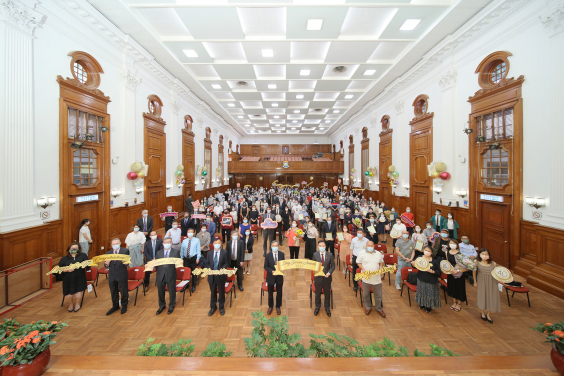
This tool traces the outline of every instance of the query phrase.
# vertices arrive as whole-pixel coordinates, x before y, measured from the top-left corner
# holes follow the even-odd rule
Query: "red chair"
[[[236,274],[231,275],[233,276],[228,276],[227,279],[227,285],[223,288],[225,288],[225,294],[231,293],[230,294],[230,309],[232,305],[233,294],[235,293],[235,299],[236,297],[236,293],[234,287],[234,282],[236,278]],[[227,270],[233,270],[233,268],[227,268]]]
[[[315,272],[311,271],[311,276],[310,295],[310,308],[312,308],[312,296],[315,292],[316,294],[316,290],[314,282],[314,273]],[[331,309],[333,309],[333,296],[332,287],[330,290],[330,301]],[[322,294],[326,294],[326,293],[322,287]]]
[[[214,235],[214,238],[212,242],[213,244],[213,241],[217,240],[215,239],[220,239],[222,242],[223,245],[223,236],[219,233],[218,233]]]
[[[303,231],[304,230],[304,226],[301,224],[297,227]]]
[[[445,302],[445,304],[449,304],[447,302],[447,273],[446,275],[443,271],[438,281],[444,288],[443,287]]]
[[[530,290],[526,287],[522,286],[522,287],[513,286],[500,283],[504,288],[505,286],[508,302],[509,307],[511,307],[510,302],[508,291],[509,290],[513,292],[512,296],[513,298],[515,293],[525,293],[527,294],[528,306],[531,307],[530,303],[529,294]]]
[[[186,236],[181,236],[181,244],[185,239],[189,238]]]
[[[180,287],[176,286],[176,292],[183,292],[183,299],[182,306],[184,306],[185,295],[185,291],[188,289],[191,297],[191,289],[189,288],[190,284],[191,274],[191,269],[188,267],[177,267],[176,270],[177,275],[176,280],[177,281],[188,281],[185,285]],[[168,285],[165,285],[165,291],[168,291]]]
[[[349,288],[350,286],[350,281],[352,272],[353,274],[352,263],[352,258],[350,254],[346,256],[346,264],[347,268],[345,271],[345,279],[347,278],[347,274],[349,278]]]
[[[98,270],[98,271],[96,279],[96,287],[98,284],[98,279],[100,274],[105,274],[107,280],[108,278],[109,269],[107,267],[103,267]]]
[[[128,291],[130,292],[136,289],[136,295],[134,305],[135,307],[138,294],[139,286],[143,286],[143,280],[145,276],[144,271],[144,267],[134,267],[128,269]],[[144,296],[145,296],[145,290],[142,288]]]
[[[417,289],[417,285],[414,285],[407,282],[407,275],[410,273],[417,273],[418,269],[411,267],[405,267],[401,270],[402,282],[401,292],[400,297],[403,293],[403,289],[404,285],[407,286],[407,289],[409,301],[410,307],[411,305],[410,294],[410,290],[416,293]]]
[[[357,235],[357,229],[356,225],[352,224],[347,225],[349,233],[353,236],[353,237]]]
[[[263,295],[265,291],[268,292],[268,288],[266,280],[267,275],[267,271],[265,269],[264,272],[264,280],[262,284],[261,285],[261,292],[260,305],[262,305]],[[276,286],[274,286],[274,290],[276,293]]]
[[[375,244],[375,250],[380,252],[387,255],[388,249],[385,244]]]
[[[339,268],[339,272],[341,270],[340,253],[340,243],[334,243],[334,247],[336,256],[336,262]]]
[[[91,267],[90,270],[86,270],[85,273],[86,273],[87,287],[88,289],[88,286],[92,285],[96,298],[97,296],[96,290],[94,285],[94,281],[97,281],[98,273],[98,269],[94,267]],[[82,308],[85,293],[84,292],[88,290],[87,289],[83,291],[83,293],[80,305],[81,305]],[[65,296],[63,296],[61,307],[65,304],[64,303]]]
[[[251,233],[258,241],[258,232],[259,226],[255,224],[251,224],[250,231],[251,229]]]
[[[398,255],[396,254],[384,254],[383,257],[385,266],[393,266],[395,263],[397,266],[398,259]],[[391,285],[391,277],[389,274],[391,273],[384,273],[384,278],[387,274],[388,275],[389,285]],[[397,274],[397,268],[396,271],[395,270],[394,274]]]
[[[162,236],[163,235],[157,234],[157,238],[159,239],[163,239]]]

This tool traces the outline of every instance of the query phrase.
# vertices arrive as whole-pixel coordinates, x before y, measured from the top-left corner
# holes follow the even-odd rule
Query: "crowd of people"
[[[446,276],[446,291],[453,300],[451,309],[458,312],[467,301],[466,280],[477,289],[479,307],[482,311],[482,319],[492,322],[491,314],[500,311],[499,295],[496,281],[490,274],[494,266],[488,250],[474,247],[467,236],[458,237],[459,226],[451,211],[445,217],[439,208],[425,224],[416,223],[409,207],[400,214],[395,207],[388,208],[385,203],[364,197],[361,192],[334,189],[283,186],[268,189],[247,187],[227,190],[196,201],[189,195],[185,202],[184,212],[179,215],[174,214],[172,205],[167,207],[167,215],[161,216],[165,229],[164,239],[160,239],[155,230],[155,221],[145,210],[125,239],[125,248],[119,239],[112,240],[112,248],[108,253],[130,254],[130,267],[141,267],[153,259],[176,257],[183,259],[184,265],[194,270],[200,266],[213,269],[237,268],[236,285],[243,292],[244,274],[250,275],[255,243],[261,230],[264,267],[269,294],[267,314],[271,314],[275,306],[279,315],[284,276],[273,275],[276,263],[285,259],[286,255],[279,249],[287,240],[289,248],[289,259],[298,259],[303,244],[305,258],[323,263],[324,277],[314,277],[316,297],[314,315],[321,309],[321,292],[331,291],[331,282],[337,259],[344,266],[343,273],[347,272],[347,260],[352,267],[353,275],[358,271],[375,271],[385,266],[383,256],[390,245],[397,258],[396,289],[402,289],[402,269],[414,266],[418,258],[424,258],[431,268],[418,272],[416,300],[422,310],[429,312],[441,306],[439,280],[445,278],[439,262],[446,260],[451,264],[454,271]],[[119,296],[121,293],[121,313],[127,312],[127,266],[120,261],[110,261],[105,263],[108,270],[113,305],[108,315],[119,309]],[[387,317],[382,308],[382,277],[378,275],[354,281],[354,292],[362,288],[366,315],[370,314],[372,305],[382,317]],[[68,298],[69,312],[80,310],[79,299],[85,288],[84,268],[63,275],[63,293]],[[157,286],[159,294],[159,315],[166,307],[164,299],[165,285],[169,286],[169,314],[174,311],[176,271],[173,265],[157,266]],[[84,219],[79,226],[79,241],[70,245],[60,267],[87,257],[89,246],[92,242],[88,219]],[[209,275],[208,280],[211,292],[209,316],[213,315],[219,305],[220,315],[224,314],[225,293],[223,287],[226,275]],[[261,229],[260,224],[268,218],[278,226]],[[151,272],[145,272],[144,289],[149,290]],[[325,294],[324,308],[330,317],[329,294]],[[190,289],[195,292],[197,285],[193,277]],[[383,244],[385,252],[377,250],[377,244]],[[276,305],[273,296],[276,291]]]

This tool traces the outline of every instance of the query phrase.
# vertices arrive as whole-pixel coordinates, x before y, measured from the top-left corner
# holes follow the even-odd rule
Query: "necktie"
[[[153,241],[152,244],[153,255],[153,259],[155,259],[156,255],[155,257],[155,241]]]
[[[322,253],[321,256],[322,261],[322,265],[324,265],[325,261],[324,263],[324,253]]]
[[[118,251],[120,250],[114,250],[114,254],[118,254]]]
[[[187,252],[188,257],[190,257],[191,249],[191,238],[189,238],[189,240]]]
[[[168,258],[169,256],[169,251],[167,251],[169,250],[165,251],[165,258]]]
[[[146,218],[144,218],[144,230],[142,231],[147,232],[147,229]]]
[[[214,254],[214,270],[217,270],[218,266],[218,254],[217,250]]]
[[[277,261],[277,253],[274,253],[274,262],[276,265]]]
[[[237,257],[237,241],[233,241],[233,245],[232,258],[234,261]]]

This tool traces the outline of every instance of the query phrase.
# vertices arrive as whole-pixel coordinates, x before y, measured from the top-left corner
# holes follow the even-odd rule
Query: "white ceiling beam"
[[[261,37],[229,39],[209,39],[195,38],[192,36],[166,36],[164,35],[159,37],[161,42],[207,42],[224,43],[247,42],[320,42],[343,41],[351,42],[360,41],[364,42],[368,41],[383,42],[413,42],[418,39],[388,39],[364,37],[341,37],[333,39],[291,39],[276,37]]]
[[[149,4],[126,4],[132,8],[203,8],[255,8],[259,7],[264,8],[307,8],[316,7],[316,4],[294,4],[278,2],[268,2],[241,4],[208,4],[202,0],[202,2],[193,4],[165,4],[159,3]],[[322,8],[348,8],[352,7],[371,8],[445,8],[452,5],[453,0],[420,0],[413,4],[409,3],[397,3],[393,2],[383,3],[361,3],[329,4],[323,4]],[[321,7],[319,4],[317,7]]]

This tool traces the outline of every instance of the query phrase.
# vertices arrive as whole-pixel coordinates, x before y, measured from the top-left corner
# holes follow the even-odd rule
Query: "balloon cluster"
[[[207,172],[207,168],[205,165],[202,169],[201,175],[204,177],[208,174]]]
[[[368,167],[366,172],[365,170],[365,176],[370,177],[374,177],[374,176],[377,172],[376,168],[374,167]]]
[[[143,179],[145,176],[144,167],[143,163],[139,162],[134,162],[131,166],[131,171],[127,175],[128,179],[134,181],[132,180]]]
[[[434,171],[431,172],[431,177],[434,179],[449,180],[451,176],[446,170],[447,168],[446,164],[443,162],[438,162],[434,163]]]
[[[177,185],[181,185],[184,184],[185,180],[184,175],[183,169],[184,171],[184,166],[182,165],[178,165],[174,174],[175,174],[176,178]]]
[[[389,171],[387,175],[390,180],[390,185],[391,183],[392,187],[395,187],[399,185],[399,180],[396,179],[399,177],[399,173],[400,172],[396,171],[395,166],[391,165],[390,167],[389,165],[388,171]]]

